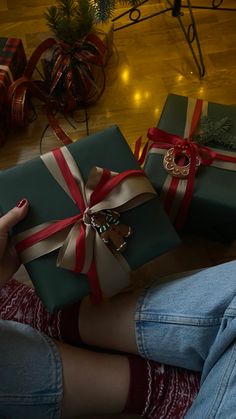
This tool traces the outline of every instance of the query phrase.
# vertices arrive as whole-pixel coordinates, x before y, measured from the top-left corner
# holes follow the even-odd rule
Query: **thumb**
[[[27,213],[29,208],[29,204],[27,200],[26,199],[22,199],[22,200],[18,202],[14,208],[13,208],[0,218],[0,236],[8,233],[9,230],[13,227],[25,217]]]

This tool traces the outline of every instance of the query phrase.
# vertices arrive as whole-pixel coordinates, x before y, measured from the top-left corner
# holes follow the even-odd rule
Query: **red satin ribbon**
[[[158,128],[149,128],[147,136],[149,140],[148,140],[139,159],[139,163],[144,162],[147,152],[152,148],[169,149],[174,147],[175,157],[183,155],[181,154],[184,149],[190,160],[190,170],[187,179],[187,184],[184,196],[182,200],[179,212],[175,222],[176,229],[180,230],[183,226],[185,222],[191,201],[194,190],[196,171],[196,160],[199,155],[201,161],[201,165],[207,166],[212,164],[214,160],[218,160],[231,163],[236,163],[236,158],[234,157],[215,152],[208,147],[200,145],[193,141],[192,142],[192,137],[196,129],[200,119],[202,107],[202,100],[198,99],[196,102],[190,129],[189,137],[185,139],[179,136],[164,131]],[[171,182],[164,201],[164,207],[169,214],[170,212],[179,182],[179,178],[172,177]],[[136,156],[139,156],[140,140],[139,138],[136,150]]]
[[[76,240],[76,262],[73,271],[78,273],[81,272],[84,265],[86,248],[85,227],[83,220],[83,217],[86,207],[81,191],[74,179],[69,167],[60,149],[52,151],[65,181],[77,206],[80,212],[79,214],[65,219],[54,222],[53,224],[35,233],[16,244],[16,249],[19,253],[60,231],[71,225],[75,224],[79,220],[81,220],[80,228],[80,232]],[[90,199],[90,206],[93,206],[100,202],[119,184],[128,177],[133,176],[143,176],[144,172],[141,170],[128,170],[113,177],[112,178],[109,170],[104,169],[104,173],[100,181],[95,188]],[[88,278],[91,290],[91,298],[93,302],[99,302],[102,295],[94,258],[88,272]]]
[[[96,34],[91,33],[71,46],[62,41],[58,42],[55,48],[54,55],[55,64],[52,70],[50,91],[50,95],[53,95],[62,77],[65,76],[66,102],[59,105],[67,111],[73,110],[78,103],[89,105],[100,97],[105,87],[105,77],[103,77],[103,83],[100,92],[93,79],[92,70],[91,66],[97,66],[103,69],[103,59],[106,48],[104,44]],[[93,99],[89,95],[92,85],[97,92]],[[75,79],[74,71],[77,71],[82,82],[78,89],[79,81]],[[72,70],[72,59],[74,62],[74,70]]]
[[[22,77],[12,83],[8,89],[6,104],[8,118],[7,123],[8,129],[12,126],[25,127],[27,120],[30,96],[37,98],[45,104],[49,123],[57,137],[66,145],[72,142],[71,140],[61,128],[58,123],[53,113],[56,110],[73,111],[81,99],[83,93],[87,93],[89,82],[91,86],[91,78],[89,74],[89,68],[90,64],[94,64],[102,66],[105,49],[105,45],[96,34],[89,34],[71,48],[64,43],[59,42],[52,38],[48,38],[39,45],[33,53],[27,65]],[[44,52],[52,47],[56,47],[56,53],[57,57],[53,72],[53,80],[49,95],[44,82],[32,80],[32,76],[38,62]],[[79,61],[83,63],[83,68],[85,68],[87,77],[84,74],[80,76],[84,81],[87,87],[79,98],[74,89],[72,73],[69,69],[72,51]],[[60,103],[52,99],[52,95],[61,77],[67,70],[66,83],[67,89],[66,93],[69,107],[65,108],[64,103]],[[96,99],[102,94],[105,85],[104,83],[99,95]],[[92,50],[87,51],[88,47]]]

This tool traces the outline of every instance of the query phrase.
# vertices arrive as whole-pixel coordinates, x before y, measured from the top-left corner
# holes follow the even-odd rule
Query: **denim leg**
[[[63,393],[62,366],[59,352],[54,342],[48,337],[35,330],[29,326],[12,321],[0,320],[0,375],[1,379],[0,392],[0,419],[59,419],[61,416],[61,409]]]
[[[200,391],[188,413],[185,417],[187,419],[235,419],[236,415],[236,344],[235,340],[236,334],[236,318],[231,319],[226,317],[223,321],[221,329],[211,349],[203,369],[202,381]]]
[[[136,323],[136,338],[140,355],[153,360],[194,370],[202,370],[205,361],[220,329],[225,311],[236,294],[236,261],[235,261],[198,271],[183,274],[171,279],[160,285],[154,285],[146,290],[140,298],[137,305],[135,317]]]

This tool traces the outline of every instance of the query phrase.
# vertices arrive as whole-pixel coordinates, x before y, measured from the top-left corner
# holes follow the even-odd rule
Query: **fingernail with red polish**
[[[25,204],[26,206],[27,200],[25,199],[21,199],[16,205],[16,207],[20,208],[24,206]]]

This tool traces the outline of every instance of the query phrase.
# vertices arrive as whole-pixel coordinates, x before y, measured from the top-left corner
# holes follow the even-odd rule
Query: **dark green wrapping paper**
[[[14,206],[17,201],[24,197],[30,201],[30,210],[27,218],[15,228],[14,233],[20,232],[47,221],[64,218],[75,215],[78,209],[48,171],[41,159],[37,158],[24,164],[0,173],[0,195],[1,211],[4,213]],[[179,239],[176,233],[163,210],[158,198],[156,198],[122,214],[121,221],[132,227],[133,235],[128,241],[127,249],[123,254],[132,269],[135,269],[179,244]],[[89,288],[86,275],[74,273],[65,269],[55,267],[58,250],[25,264],[39,296],[50,311],[56,310],[79,300],[89,293]],[[90,170],[94,165],[120,172],[130,169],[138,169],[139,167],[130,149],[118,127],[114,126],[100,133],[85,138],[68,146],[78,165],[85,181],[86,181]]]
[[[183,230],[188,232],[201,234],[216,239],[228,242],[236,238],[236,172],[219,168],[209,166],[205,167],[201,166],[197,173],[195,181],[195,190],[191,202],[186,222]],[[163,111],[158,124],[159,128],[170,133],[178,135],[183,137],[186,117],[188,97],[170,94],[167,98]],[[167,174],[163,166],[163,155],[155,154],[149,154],[146,160],[144,168],[157,192],[160,193]],[[232,124],[230,132],[231,136],[236,136],[236,106],[230,106],[213,103],[208,103],[208,117],[215,122],[227,117],[231,120]],[[224,153],[223,147],[220,147],[219,152]],[[214,145],[214,149],[219,148],[219,145]]]

